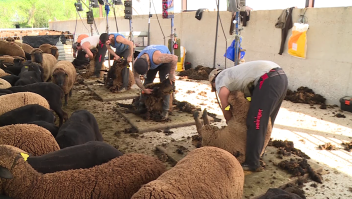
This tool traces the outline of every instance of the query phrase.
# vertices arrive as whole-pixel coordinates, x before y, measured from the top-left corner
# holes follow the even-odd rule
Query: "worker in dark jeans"
[[[98,53],[95,57],[95,68],[94,75],[99,78],[102,65],[103,64],[107,49],[107,47],[110,43],[109,36],[107,33],[103,33],[100,35],[92,36],[82,39],[81,44],[83,50],[85,51],[87,59],[88,57],[93,60],[93,54],[91,51],[92,48],[97,48],[98,52]]]
[[[175,72],[177,64],[178,58],[176,55],[171,54],[169,50],[166,46],[160,45],[151,45],[142,50],[135,61],[133,70],[134,74],[135,81],[138,87],[141,88],[144,94],[152,94],[152,89],[147,89],[143,86],[153,82],[156,76],[157,72],[159,72],[160,82],[164,81],[165,79],[169,78],[170,82],[174,85],[175,79]],[[168,118],[170,95],[166,95],[163,101],[163,105],[162,120],[166,120]],[[140,75],[145,75],[143,74],[148,74],[143,85],[140,79]],[[143,99],[144,95],[142,93],[141,98]]]
[[[231,91],[242,91],[247,99],[251,101],[246,121],[247,127],[247,131],[246,154],[245,161],[242,165],[244,171],[262,171],[263,169],[260,165],[260,155],[263,149],[265,137],[269,120],[271,117],[271,124],[274,125],[274,122],[287,91],[287,87],[288,83],[287,78],[283,70],[276,63],[268,61],[252,61],[235,66],[224,70],[216,69],[211,72],[209,76],[209,80],[212,86],[212,90],[218,93],[224,116],[227,122],[233,117],[229,109],[228,97]]]
[[[109,34],[110,46],[107,46],[107,48],[111,55],[112,58],[113,56],[115,60],[117,60],[121,57],[128,60],[127,61],[128,63],[132,62],[133,48],[133,42],[129,40],[128,40],[122,35],[118,33],[112,33],[114,34]],[[129,66],[126,66],[122,71],[123,84],[121,89],[119,89],[119,92],[123,92],[127,90],[128,89],[129,79]],[[115,52],[109,47],[111,46],[115,48],[116,50]]]

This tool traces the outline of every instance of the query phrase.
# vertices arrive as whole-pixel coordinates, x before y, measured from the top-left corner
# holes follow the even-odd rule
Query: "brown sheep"
[[[17,92],[19,93],[14,93],[0,96],[0,115],[20,107],[31,104],[37,104],[42,106],[49,110],[50,110],[50,107],[48,101],[43,97],[38,94],[30,92]]]
[[[4,71],[5,70],[0,69],[0,77],[1,77],[5,76],[10,75]]]
[[[9,145],[14,146],[23,150],[35,156],[40,156],[52,152],[60,150],[59,146],[56,141],[52,134],[46,129],[37,125],[33,124],[16,124],[14,125],[9,125],[0,127],[0,145]]]
[[[44,82],[48,81],[51,76],[54,67],[57,62],[56,58],[52,55],[51,54],[43,53],[40,49],[36,48],[31,52],[31,61],[34,62],[39,63],[42,67],[44,71],[43,72],[43,80]]]
[[[166,169],[164,164],[156,158],[142,154],[130,153],[113,159],[106,163],[85,169],[77,169],[44,174],[40,173],[33,169],[27,161],[28,154],[24,151],[12,146],[6,145],[0,145],[0,192],[12,198],[21,199],[45,198],[49,199],[58,198],[83,199],[129,199],[139,190],[141,186],[154,180],[160,176]]]
[[[11,87],[11,84],[5,80],[0,78],[0,89],[6,89]],[[0,77],[2,77],[1,74],[1,68],[0,71]]]
[[[25,54],[22,48],[15,44],[16,43],[4,41],[0,41],[0,54],[3,55],[18,56],[24,58],[25,56]]]
[[[71,97],[72,92],[72,88],[74,83],[76,79],[76,70],[72,63],[68,61],[58,61],[55,65],[53,69],[52,76],[52,81],[53,83],[58,85],[61,89],[63,89],[65,96],[65,107],[67,104],[67,99],[69,94]]]
[[[243,170],[239,162],[233,155],[222,149],[214,147],[203,147],[192,151],[172,168],[164,173],[155,180],[145,185],[136,193],[132,197],[132,199],[178,199],[185,198],[208,199],[210,198],[215,199],[227,198],[232,199],[242,199],[244,180],[244,175]]]
[[[44,53],[52,54],[57,60],[59,56],[59,52],[57,47],[49,44],[43,44],[39,46],[39,50],[40,48],[43,52]]]
[[[203,116],[205,120],[203,128],[196,113],[194,118],[196,122],[197,130],[199,134],[202,138],[202,146],[213,146],[221,148],[226,150],[236,156],[236,157],[240,163],[243,163],[245,159],[246,144],[247,136],[247,132],[246,119],[250,104],[244,97],[244,94],[241,92],[232,92],[230,95],[228,100],[231,106],[232,106],[230,110],[233,116],[229,122],[227,126],[220,129],[217,127],[210,125],[207,120],[206,111],[204,111]],[[266,147],[270,139],[272,129],[271,120],[269,119],[268,126],[262,153],[263,154]]]
[[[20,59],[22,63],[26,61],[24,58],[18,56],[14,56],[4,55],[2,56],[0,56],[0,60],[4,61],[3,62],[3,64],[12,64],[14,63],[14,59]]]
[[[105,84],[109,89],[112,92],[116,92],[122,87],[123,83],[122,75],[122,71],[126,65],[128,66],[127,60],[123,59],[121,59],[118,61],[115,60],[112,67],[110,68],[108,72],[107,77]],[[131,70],[129,70],[129,81],[128,90],[130,89],[133,84],[135,84],[134,76]]]
[[[98,53],[98,49],[94,47],[90,49],[93,54],[93,59],[90,59],[89,65],[87,70],[85,74],[81,75],[85,78],[88,78],[94,74],[95,68],[95,57],[96,57]],[[104,68],[102,64],[102,69]]]

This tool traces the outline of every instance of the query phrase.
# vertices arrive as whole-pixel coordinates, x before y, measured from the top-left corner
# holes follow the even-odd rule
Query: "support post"
[[[170,41],[171,45],[170,43],[171,47],[171,54],[174,54],[173,41],[174,43],[174,18],[171,18],[171,35],[170,39],[171,37],[171,43]]]
[[[234,64],[235,66],[238,65],[239,61],[239,55],[238,57],[239,53],[240,43],[239,31],[238,28],[239,30],[239,25],[240,21],[239,12],[236,12],[236,19],[235,34],[236,34],[235,39],[236,43],[235,41],[235,64]]]
[[[217,5],[217,16],[216,27],[215,42],[214,53],[213,64],[213,68],[215,68],[216,61],[216,57],[217,43],[218,30],[219,16],[219,3],[220,1],[218,0]]]

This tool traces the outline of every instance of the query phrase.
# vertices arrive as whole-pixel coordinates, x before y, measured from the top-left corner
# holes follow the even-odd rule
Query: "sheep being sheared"
[[[231,106],[230,110],[233,116],[229,122],[227,126],[220,129],[218,127],[210,125],[207,116],[206,109],[203,113],[204,126],[202,126],[201,122],[198,116],[199,112],[195,112],[194,117],[196,124],[197,130],[199,134],[202,138],[202,146],[214,146],[226,150],[236,156],[236,157],[240,163],[243,163],[245,159],[246,144],[247,136],[247,130],[246,119],[250,104],[244,97],[244,94],[241,92],[232,92],[230,95],[228,100]],[[269,121],[262,152],[261,155],[263,154],[266,147],[270,139],[272,128],[271,121],[269,118]]]
[[[123,78],[122,71],[126,66],[129,67],[126,59],[122,59],[118,60],[115,60],[112,67],[109,70],[107,75],[107,79],[105,81],[105,86],[112,92],[117,92],[123,85]],[[129,70],[129,78],[128,91],[135,82],[133,74],[131,70]]]

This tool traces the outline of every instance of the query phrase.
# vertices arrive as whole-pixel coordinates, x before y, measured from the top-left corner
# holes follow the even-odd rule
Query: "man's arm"
[[[137,72],[133,71],[135,81],[137,85],[140,89],[142,89],[143,92],[145,89],[145,88],[142,83],[140,79],[140,76]]]
[[[108,52],[114,56],[117,61],[120,57],[111,49],[110,45],[106,45]]]
[[[121,36],[117,36],[116,38],[116,42],[124,44],[129,46],[130,51],[130,55],[127,59],[128,62],[132,62],[133,50],[133,42]]]
[[[159,51],[156,51],[160,53],[154,53],[153,58],[153,60],[155,64],[170,63],[171,65],[169,76],[169,78],[171,81],[175,81],[175,72],[177,65],[178,57],[176,55],[170,54],[164,54]]]
[[[93,59],[93,54],[89,48],[90,47],[90,43],[89,42],[85,42],[82,46],[82,48],[86,53],[89,57],[91,59]]]
[[[229,89],[225,88],[227,87],[222,87],[219,92],[220,104],[221,102],[222,110],[223,114],[226,120],[226,123],[228,123],[228,121],[232,118],[232,114],[229,109],[230,108],[226,108],[229,106],[228,99],[230,93]]]

